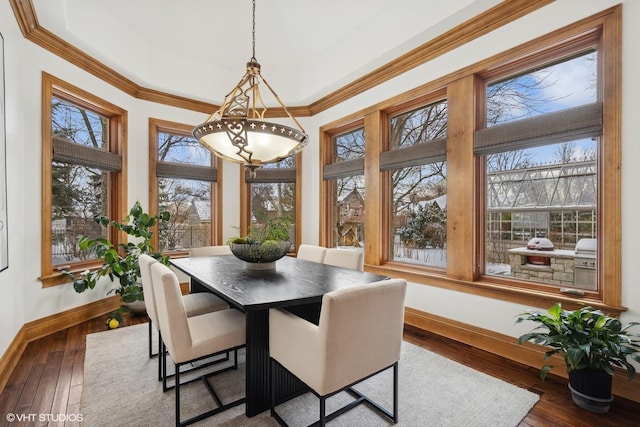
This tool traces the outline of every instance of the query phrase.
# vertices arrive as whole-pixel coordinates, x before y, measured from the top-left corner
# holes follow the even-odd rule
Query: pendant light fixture
[[[250,170],[255,177],[255,170],[265,164],[278,162],[300,151],[306,144],[308,136],[298,122],[289,112],[276,93],[261,75],[261,68],[255,57],[255,0],[252,0],[253,13],[252,42],[252,57],[247,64],[246,73],[239,82],[225,97],[223,104],[203,123],[194,128],[193,135],[206,147],[218,156],[236,163],[241,163]],[[287,116],[293,123],[295,127],[264,121],[267,109],[260,91],[261,82],[269,90]]]

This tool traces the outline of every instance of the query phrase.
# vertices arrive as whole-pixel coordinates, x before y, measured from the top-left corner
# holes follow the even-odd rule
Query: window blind
[[[249,183],[274,183],[278,182],[285,183],[295,183],[296,179],[296,168],[261,168],[256,170],[255,178],[250,176],[249,170],[245,170],[245,181]]]
[[[357,158],[336,163],[325,165],[323,169],[323,179],[335,179],[361,175],[364,175],[364,158]]]
[[[549,113],[538,116],[479,130],[474,133],[474,153],[483,155],[529,148],[537,146],[555,144],[579,139],[599,136],[602,132],[602,103],[598,102],[557,112]]]
[[[157,162],[156,167],[156,176],[163,178],[174,178],[189,179],[214,182],[217,181],[217,169],[212,167],[196,165],[174,163],[168,162]]]
[[[422,165],[444,161],[446,160],[446,145],[447,141],[446,137],[426,142],[383,152],[380,156],[380,170],[394,170],[409,167]]]
[[[57,137],[52,138],[53,161],[66,163],[77,164],[88,167],[115,172],[122,170],[122,158],[120,155],[88,146],[79,144],[68,139]]]

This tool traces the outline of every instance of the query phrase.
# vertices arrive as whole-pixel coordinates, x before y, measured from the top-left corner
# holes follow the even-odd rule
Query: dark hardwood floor
[[[87,334],[105,330],[106,315],[81,324],[30,343],[0,397],[0,426],[65,425],[52,419],[58,414],[72,415],[80,414],[80,404],[83,381],[83,369],[85,350],[85,338]],[[518,364],[486,352],[408,326],[405,330],[405,340],[483,372],[534,392],[541,396],[540,400],[519,426],[640,426],[640,404],[621,398],[615,399],[608,414],[600,415],[588,412],[575,406],[571,400],[566,379],[551,375],[543,383],[539,378],[537,369]],[[32,422],[7,422],[7,414],[36,414]],[[146,316],[129,316],[124,319],[123,326],[146,322]],[[50,414],[51,422],[41,421],[39,414]],[[428,414],[425,414],[425,425],[428,425]],[[66,425],[77,425],[77,423],[66,423]]]

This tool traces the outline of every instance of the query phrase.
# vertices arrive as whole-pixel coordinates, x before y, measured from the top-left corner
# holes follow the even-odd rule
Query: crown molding
[[[298,117],[313,116],[385,82],[473,40],[556,1],[557,0],[505,0],[492,8],[472,18],[403,55],[306,106],[288,107],[289,112]],[[135,98],[166,105],[210,114],[220,106],[143,87],[52,33],[38,23],[36,11],[31,0],[10,0],[17,22],[25,38]],[[267,110],[268,117],[282,117],[287,116],[281,107]]]

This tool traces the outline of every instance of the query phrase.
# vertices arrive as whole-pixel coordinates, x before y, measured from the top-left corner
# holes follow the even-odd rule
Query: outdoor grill
[[[592,290],[597,290],[596,275],[596,263],[597,239],[586,238],[578,241],[575,247],[574,264],[574,283],[576,288]]]
[[[532,238],[527,244],[527,249],[529,250],[542,251],[546,252],[550,251],[554,251],[554,245],[549,239],[545,238]],[[547,266],[551,266],[551,260],[549,256],[545,256],[541,254],[537,254],[528,255],[526,259],[526,263],[534,265]]]
[[[527,244],[527,248],[532,250],[549,251],[553,251],[554,247],[553,243],[547,238],[532,238]]]

